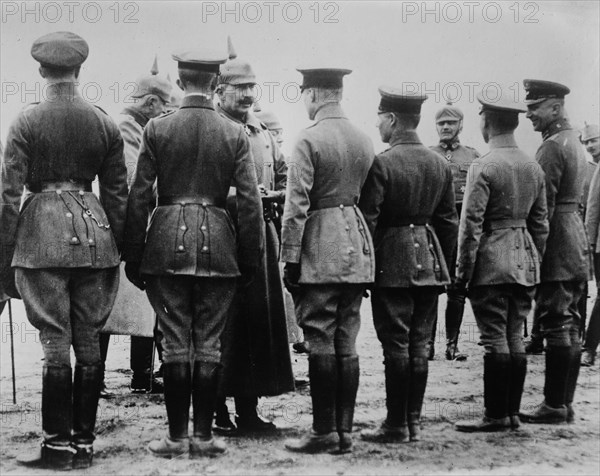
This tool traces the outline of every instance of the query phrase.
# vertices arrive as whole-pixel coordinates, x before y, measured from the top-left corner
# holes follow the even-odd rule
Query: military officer
[[[263,204],[263,222],[261,226],[265,247],[261,252],[257,277],[247,288],[238,290],[232,311],[232,317],[224,335],[222,393],[235,398],[237,418],[236,423],[238,432],[271,432],[277,429],[272,422],[263,420],[257,411],[258,397],[278,395],[295,389],[287,338],[287,329],[282,280],[278,262],[279,240],[275,225],[277,203],[284,203],[287,167],[283,155],[266,126],[257,119],[251,111],[256,98],[256,77],[251,65],[246,61],[238,58],[230,43],[230,59],[222,68],[217,89],[220,105],[216,108],[227,120],[243,127],[249,140]],[[231,427],[222,416],[223,407],[220,403],[219,421]],[[230,209],[233,214],[241,212],[230,201]]]
[[[163,388],[162,383],[152,377],[152,359],[155,345],[153,337],[140,336],[142,329],[153,327],[154,314],[147,300],[146,295],[126,280],[123,271],[116,304],[109,321],[114,326],[120,325],[125,333],[131,333],[130,364],[133,374],[131,382],[131,390],[135,393],[153,392],[162,394]],[[118,116],[117,123],[124,141],[124,153],[128,176],[128,186],[131,186],[142,141],[143,130],[149,120],[164,113],[171,98],[172,83],[159,75],[156,57],[150,73],[136,79],[136,90],[133,95],[134,102],[126,107]],[[101,343],[103,347],[105,360],[110,334],[102,334]]]
[[[224,442],[212,436],[212,424],[221,364],[220,340],[240,273],[244,284],[251,280],[258,265],[257,258],[262,245],[260,229],[261,207],[249,143],[244,129],[221,116],[214,108],[213,97],[220,65],[226,61],[225,57],[207,50],[187,50],[172,54],[178,65],[178,85],[185,93],[180,110],[149,120],[144,130],[143,141],[128,202],[124,258],[128,278],[140,288],[146,286],[149,299],[157,315],[158,329],[162,336],[164,393],[169,427],[167,436],[149,443],[149,451],[159,457],[173,457],[189,453],[191,458],[222,454],[227,450]],[[231,217],[226,209],[226,199],[230,186],[235,186],[239,212],[237,240]],[[188,438],[190,396],[193,404],[193,438]],[[147,232],[149,210],[156,203],[152,220]],[[156,180],[157,197],[155,202],[153,187]]]
[[[545,174],[548,215],[550,230],[541,270],[541,281],[536,290],[536,300],[542,333],[547,342],[544,396],[544,402],[530,412],[523,412],[519,415],[523,421],[535,423],[558,423],[575,419],[572,404],[580,367],[581,347],[579,335],[580,316],[577,307],[590,273],[589,247],[586,232],[579,211],[585,175],[587,169],[585,152],[579,140],[579,134],[569,125],[564,106],[564,98],[570,91],[568,87],[554,82],[534,80],[524,80],[527,108],[527,116],[532,122],[534,129],[542,134],[543,142],[535,155]]]
[[[39,452],[18,457],[18,463],[63,470],[88,467],[92,464],[94,433],[99,393],[104,370],[99,347],[99,334],[113,306],[119,281],[119,249],[121,245],[127,198],[126,168],[123,157],[123,142],[116,125],[105,112],[83,100],[77,89],[80,67],[88,56],[88,45],[83,38],[69,31],[46,34],[34,42],[31,51],[33,58],[40,63],[39,73],[47,82],[47,98],[24,109],[13,123],[8,134],[0,181],[0,235],[3,254],[0,264],[0,295],[23,298],[28,319],[39,331],[44,354],[42,385],[42,419],[43,441]],[[92,192],[91,183],[98,176],[101,201]],[[72,345],[76,361],[73,377],[70,357]],[[26,198],[19,212],[24,186]],[[14,267],[14,282],[10,268]]]
[[[586,225],[590,241],[590,245],[593,253],[594,272],[597,287],[600,280],[600,235],[599,231],[600,225],[600,175],[596,169],[591,182],[587,202]],[[581,365],[587,367],[594,365],[597,348],[600,341],[600,302],[597,298],[591,313],[583,347],[584,351],[582,356]],[[589,154],[592,156],[593,160],[596,165],[600,160],[600,127],[597,125],[586,125],[582,133],[581,140]],[[596,295],[600,295],[600,286],[599,291]]]
[[[343,77],[352,71],[346,69],[299,69],[303,76],[302,98],[309,117],[314,123],[300,134],[290,158],[282,232],[281,261],[285,262],[284,279],[294,298],[297,317],[309,347],[309,371],[313,416],[312,432],[300,439],[285,441],[286,448],[293,451],[310,453],[328,451],[337,445],[340,452],[350,451],[354,409],[359,377],[359,361],[355,343],[360,325],[360,306],[364,289],[374,278],[374,249],[363,216],[357,206],[360,191],[374,157],[373,145],[368,137],[348,120],[340,105],[343,89]]]
[[[475,160],[469,170],[460,223],[458,250],[457,287],[462,288],[469,287],[469,297],[481,335],[481,341],[485,349],[484,362],[484,396],[485,414],[482,419],[456,422],[455,428],[461,432],[497,431],[519,427],[518,415],[526,372],[527,361],[523,341],[523,324],[530,310],[535,286],[540,281],[540,266],[548,233],[548,228],[544,172],[539,164],[519,149],[514,138],[514,131],[518,125],[518,115],[527,111],[514,101],[504,99],[489,101],[486,94],[479,93],[477,98],[481,105],[481,117],[480,128],[485,142],[489,144],[490,152]]]
[[[428,340],[437,311],[438,294],[443,286],[451,282],[448,267],[455,246],[458,226],[451,167],[442,157],[422,145],[416,131],[420,118],[421,106],[428,96],[407,94],[400,89],[383,86],[378,89],[381,96],[377,125],[383,142],[388,143],[391,147],[376,157],[363,188],[359,204],[373,238],[376,251],[376,277],[371,299],[375,329],[383,348],[385,371],[387,418],[378,429],[362,431],[362,439],[377,442],[403,442],[419,440],[421,411],[428,375]]]
[[[450,102],[436,113],[435,120],[440,143],[430,148],[447,159],[451,167],[454,183],[457,214],[460,217],[465,189],[467,172],[471,163],[480,156],[476,149],[460,144],[459,135],[462,131],[464,115],[462,111]],[[446,360],[452,360],[463,361],[467,359],[467,355],[459,352],[457,346],[464,310],[466,296],[460,293],[452,281],[447,287],[447,304],[445,314],[446,340]],[[437,320],[437,315],[432,328],[432,335],[430,340],[429,357],[433,359],[435,351],[434,347],[436,334]],[[456,248],[448,265],[449,271],[453,280],[456,266]]]

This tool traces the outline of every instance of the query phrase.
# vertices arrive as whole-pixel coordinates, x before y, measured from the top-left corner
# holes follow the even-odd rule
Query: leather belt
[[[497,230],[511,228],[527,228],[526,219],[500,219],[496,220],[485,221],[483,225],[483,230],[487,232]]]
[[[225,208],[226,204],[225,200],[220,201],[213,198],[206,197],[193,195],[187,196],[181,195],[183,196],[160,196],[158,199],[158,206],[181,205],[181,206],[192,205],[199,205],[204,207],[211,206],[222,208]]]
[[[569,202],[571,203],[559,203],[555,204],[555,212],[558,213],[569,213],[578,212],[579,210],[579,203],[573,202]]]
[[[310,211],[325,209],[330,208],[343,208],[347,206],[350,207],[356,205],[358,199],[354,198],[350,199],[346,198],[330,197],[332,198],[323,198],[312,202],[310,207]]]
[[[392,217],[382,221],[378,223],[378,227],[389,228],[412,226],[424,226],[430,224],[430,217],[426,216],[414,216],[412,217]]]
[[[27,188],[30,192],[35,193],[65,191],[79,191],[92,192],[92,187],[91,182],[88,181],[72,180],[66,181],[46,181],[34,184],[29,184]]]

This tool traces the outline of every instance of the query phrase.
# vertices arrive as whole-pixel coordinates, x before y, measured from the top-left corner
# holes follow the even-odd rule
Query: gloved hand
[[[268,190],[263,190],[260,195],[263,205],[280,201],[280,196],[279,192]]]
[[[128,279],[132,284],[138,288],[143,291],[146,287],[146,283],[140,273],[141,262],[127,262],[125,265],[125,272]]]
[[[283,281],[285,286],[288,291],[292,294],[298,290],[299,286],[298,282],[300,277],[300,264],[296,263],[286,262],[284,268],[284,272]]]

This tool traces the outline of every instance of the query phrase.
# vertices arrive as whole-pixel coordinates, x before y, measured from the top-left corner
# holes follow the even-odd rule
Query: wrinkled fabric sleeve
[[[590,243],[594,248],[596,252],[600,251],[596,247],[599,232],[600,222],[600,167],[598,167],[595,172],[591,181],[590,186],[587,203],[586,220],[586,226],[588,233]]]
[[[30,164],[32,137],[28,122],[22,113],[14,122],[10,128],[7,138],[6,148],[2,157],[0,175],[0,301],[7,299],[6,289],[12,286],[13,277],[11,269],[11,263],[14,253],[16,232],[19,216],[20,203]]]
[[[294,148],[288,167],[286,195],[282,226],[281,262],[300,263],[302,240],[310,206],[310,195],[314,182],[315,167],[312,161],[313,152],[309,140],[301,136]]]
[[[540,147],[536,154],[536,159],[542,168],[545,174],[546,192],[548,215],[548,221],[551,222],[553,217],[556,203],[556,196],[560,188],[562,176],[565,168],[564,158],[559,144],[551,140],[546,140]]]
[[[98,173],[100,201],[104,209],[111,227],[118,249],[122,251],[123,238],[125,223],[128,197],[127,176],[127,170],[123,154],[123,140],[115,124],[110,124],[113,126],[111,135],[112,139],[108,153],[104,160]]]
[[[473,274],[478,250],[483,228],[484,215],[487,207],[490,193],[490,189],[488,181],[484,175],[481,164],[473,163],[470,167],[467,176],[467,183],[460,220],[458,242],[457,279],[467,282],[471,279]]]
[[[381,210],[381,206],[385,201],[387,185],[387,179],[384,167],[380,158],[376,156],[367,175],[366,180],[361,191],[359,203],[359,207],[362,212],[371,235],[374,236],[375,231]]]
[[[288,169],[285,157],[272,136],[271,141],[274,159],[274,191],[278,192],[278,197],[283,201],[285,197],[287,182],[287,171]]]
[[[547,209],[546,186],[544,181],[542,180],[540,184],[537,196],[530,210],[527,220],[527,228],[533,240],[539,255],[540,261],[543,256],[545,251],[546,241],[548,237],[549,231],[548,213]]]
[[[146,127],[144,131],[142,145],[137,162],[136,169],[127,204],[127,215],[125,229],[123,260],[129,262],[141,262],[144,252],[149,214],[154,208],[155,203],[154,186],[157,177],[154,138],[154,128],[151,120]]]
[[[127,183],[130,188],[134,176],[143,134],[143,128],[130,116],[125,116],[122,120],[118,122],[118,127],[124,142],[124,158],[127,169]]]
[[[452,171],[448,165],[444,163],[444,170],[446,186],[441,199],[432,216],[431,222],[440,243],[445,260],[449,266],[452,262],[453,255],[457,240],[459,222],[459,218],[456,210],[454,185],[452,177]],[[455,274],[452,269],[451,275]]]
[[[237,142],[237,149],[234,172],[234,183],[237,206],[238,250],[238,261],[240,268],[257,269],[263,245],[262,240],[263,236],[262,229],[264,222],[262,214],[262,204],[258,189],[256,170],[248,138],[241,127]]]

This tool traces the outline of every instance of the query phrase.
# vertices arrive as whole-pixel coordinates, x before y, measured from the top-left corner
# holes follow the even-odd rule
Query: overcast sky
[[[278,113],[286,130],[284,150],[288,153],[299,130],[309,124],[295,83],[301,82],[295,67],[312,65],[349,67],[354,72],[346,78],[343,106],[351,119],[373,138],[376,150],[384,149],[375,127],[379,85],[386,84],[417,89],[430,95],[423,108],[419,133],[425,145],[437,143],[433,114],[450,98],[466,113],[462,142],[485,152],[487,148],[480,136],[475,95],[486,83],[492,92],[523,99],[522,79],[529,78],[553,80],[566,84],[573,91],[567,98],[567,109],[574,126],[599,122],[599,1],[582,1],[490,2],[486,1],[444,2],[184,2],[171,1],[133,2],[2,2],[0,70],[2,85],[1,135],[3,142],[11,120],[26,103],[43,99],[43,83],[37,72],[38,65],[29,54],[33,40],[51,31],[70,30],[86,38],[91,52],[82,69],[80,78],[83,95],[115,116],[120,111],[136,77],[148,72],[157,53],[160,73],[176,78],[176,64],[169,55],[178,48],[208,46],[225,51],[227,34],[231,36],[239,57],[248,60],[254,67],[262,93],[261,106]],[[542,139],[523,116],[516,138],[527,152],[534,153]]]

